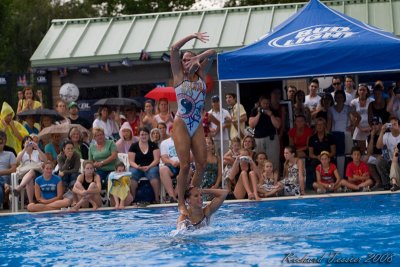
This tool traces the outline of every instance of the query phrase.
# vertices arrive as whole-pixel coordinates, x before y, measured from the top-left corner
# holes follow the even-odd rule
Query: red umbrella
[[[161,100],[159,99],[165,98],[169,101],[176,101],[176,97],[175,88],[173,87],[156,87],[146,94],[145,97],[148,98],[156,100]]]

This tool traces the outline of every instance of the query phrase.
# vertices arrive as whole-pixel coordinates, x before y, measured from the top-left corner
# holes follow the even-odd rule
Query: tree
[[[227,0],[224,7],[228,7],[247,6],[257,5],[276,4],[293,3],[297,3],[300,1],[288,0]]]

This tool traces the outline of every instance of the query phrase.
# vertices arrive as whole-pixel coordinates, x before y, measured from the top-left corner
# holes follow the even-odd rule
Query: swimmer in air
[[[183,52],[182,57],[180,49],[188,42],[194,38],[202,42],[208,41],[208,36],[204,33],[194,33],[178,41],[171,46],[171,55],[170,60],[177,101],[178,110],[174,120],[173,129],[173,138],[176,150],[180,163],[180,170],[177,177],[178,197],[178,207],[181,214],[188,216],[189,214],[185,204],[185,200],[184,195],[189,185],[190,153],[191,151],[195,164],[195,172],[191,183],[195,188],[200,186],[206,164],[206,146],[204,133],[202,125],[202,112],[206,94],[205,71],[212,62],[211,57],[216,54],[215,50],[209,49],[198,55],[190,51]]]

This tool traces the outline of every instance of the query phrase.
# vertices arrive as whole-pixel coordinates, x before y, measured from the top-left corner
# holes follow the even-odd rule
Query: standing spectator
[[[306,158],[308,154],[308,143],[309,139],[313,133],[311,128],[307,126],[306,121],[304,115],[298,115],[295,119],[295,123],[294,127],[290,129],[288,134],[289,136],[289,144],[295,147],[296,149],[296,153],[299,158]]]
[[[36,109],[41,108],[42,106],[41,102],[35,100],[34,97],[34,92],[32,88],[30,87],[25,87],[23,90],[24,99],[18,101],[17,112],[18,113],[19,113],[25,110]]]
[[[304,105],[305,101],[305,93],[301,90],[300,90],[295,93],[295,100],[293,110],[293,114],[294,118],[295,118],[300,115],[304,116],[306,120],[307,125],[310,126],[311,126],[311,113],[309,109],[309,108]]]
[[[161,142],[160,149],[161,158],[163,165],[160,165],[160,180],[169,196],[172,201],[177,201],[177,189],[174,190],[174,183],[176,186],[176,177],[179,173],[179,169],[180,167],[179,163],[179,159],[177,155],[174,142],[171,136],[169,138]]]
[[[107,178],[110,172],[114,170],[114,168],[117,158],[117,149],[114,141],[110,140],[106,140],[103,128],[93,128],[93,136],[96,142],[96,143],[91,145],[89,149],[89,160],[92,160],[97,173],[101,177],[102,190],[106,190],[107,186]]]
[[[353,99],[355,99],[356,93],[354,79],[352,76],[346,76],[345,79],[345,92],[351,95],[352,97],[352,99],[350,101]]]
[[[44,163],[43,171],[43,175],[35,179],[35,195],[37,203],[30,203],[27,207],[28,211],[33,212],[38,212],[52,210],[57,210],[63,208],[69,207],[72,201],[68,198],[63,198],[64,190],[62,183],[61,178],[57,176],[52,174],[54,165],[51,161],[47,161],[49,162]]]
[[[84,118],[80,116],[79,115],[79,108],[77,103],[75,102],[70,102],[68,105],[69,112],[69,116],[68,119],[70,120],[71,124],[78,124],[89,130],[92,128],[92,125]]]
[[[15,114],[11,106],[7,102],[3,102],[0,117],[0,131],[5,131],[7,138],[7,143],[6,145],[14,149],[18,153],[21,149],[21,142],[24,137],[28,135],[28,132],[22,124],[15,120],[13,120]]]
[[[244,136],[245,123],[247,120],[247,115],[243,105],[237,103],[237,95],[233,93],[229,93],[224,97],[226,97],[226,101],[231,117],[230,138],[230,140],[237,136],[242,139]],[[240,128],[238,132],[238,129],[238,121],[240,125]]]
[[[373,89],[374,101],[369,103],[368,108],[368,121],[371,126],[372,123],[372,119],[375,117],[379,117],[384,125],[389,120],[390,114],[387,110],[386,100],[383,97],[383,90],[382,85],[378,84],[376,85],[375,85]]]
[[[222,149],[223,153],[227,153],[229,146],[229,130],[231,126],[231,118],[228,111],[225,109],[220,110],[220,100],[218,95],[211,96],[211,102],[212,107],[210,111],[207,112],[210,114],[210,135],[215,142],[216,150],[220,155],[221,149],[221,138],[220,131],[222,131]],[[222,122],[221,120],[222,117]]]
[[[159,100],[157,109],[157,113],[154,117],[158,124],[163,123],[166,125],[166,134],[169,135],[172,127],[174,118],[174,114],[171,112],[170,111],[168,100],[165,98],[163,98]],[[166,139],[161,139],[164,140]]]
[[[318,111],[315,115],[315,118],[312,119],[319,118],[324,118],[327,122],[328,118],[328,111],[331,106],[333,106],[334,102],[333,96],[331,94],[327,93],[326,93],[321,96],[320,106],[319,104],[318,109],[317,107]]]
[[[361,149],[361,154],[365,156],[366,146],[366,141],[371,130],[368,120],[368,106],[372,101],[369,97],[369,90],[367,84],[360,84],[357,93],[358,98],[351,100],[351,107],[360,115],[360,119],[357,123],[356,127],[353,134],[353,143]]]
[[[129,123],[129,122],[125,121],[122,125],[119,131],[120,138],[116,143],[116,145],[118,153],[128,153],[130,148],[132,144],[138,141],[137,137],[133,135],[133,132]]]
[[[281,125],[280,113],[279,110],[273,109],[270,105],[270,101],[264,96],[260,96],[258,104],[251,112],[249,120],[249,126],[254,129],[254,136],[256,144],[257,152],[263,151],[267,153],[268,159],[272,161],[274,166],[279,168],[279,153],[280,147],[279,138],[277,132]]]
[[[155,198],[155,202],[158,203],[160,202],[160,186],[159,169],[158,165],[160,161],[160,151],[157,145],[149,140],[149,130],[146,128],[140,128],[139,133],[139,141],[131,146],[128,153],[130,168],[131,173],[132,171],[131,188],[131,193],[134,200],[135,198],[136,192],[140,178],[145,177],[149,180],[154,192]]]
[[[78,154],[81,159],[88,160],[89,156],[89,146],[83,139],[83,135],[80,130],[76,127],[71,127],[68,134],[69,141],[70,139],[73,144],[74,148],[74,149]]]
[[[374,182],[370,179],[370,176],[367,164],[361,161],[361,149],[358,147],[353,147],[351,154],[353,161],[348,164],[346,170],[346,174],[347,180],[343,179],[341,182],[341,186],[344,186],[352,190],[361,191],[359,190],[366,191],[370,191],[369,188]]]
[[[321,97],[318,94],[319,87],[319,83],[318,79],[312,79],[309,85],[309,95],[306,95],[304,104],[310,111],[311,117],[315,117],[315,115],[318,111],[317,108],[320,102]],[[312,120],[311,125],[314,125],[313,121]]]
[[[332,79],[332,87],[334,90],[335,91],[331,92],[332,97],[334,97],[335,92],[340,91],[344,91],[346,98],[345,106],[346,105],[351,105],[351,101],[356,97],[351,96],[353,95],[349,93],[345,90],[343,90],[342,81],[340,77],[336,76],[335,75]]]
[[[378,149],[382,149],[385,145],[387,152],[383,154],[383,157],[377,160],[377,169],[379,174],[382,179],[382,184],[385,190],[390,189],[389,179],[388,179],[390,172],[391,162],[393,159],[394,151],[396,147],[400,142],[400,137],[399,120],[395,117],[391,117],[389,120],[389,124],[387,123],[382,126],[376,146]],[[389,128],[390,132],[386,132]]]
[[[400,86],[394,88],[393,93],[388,102],[387,106],[387,110],[391,115],[397,117],[400,121]]]
[[[287,88],[287,100],[291,101],[292,103],[292,107],[293,107],[295,100],[295,95],[297,91],[297,90],[296,86],[292,85],[289,85]]]
[[[0,208],[4,207],[4,199],[5,201],[10,190],[10,175],[16,171],[16,160],[15,156],[12,152],[6,151],[4,151],[4,148],[7,141],[7,137],[5,133],[6,132],[0,131]]]
[[[144,111],[145,112],[141,113],[141,123],[142,123],[141,127],[146,127],[150,130],[157,127],[157,122],[155,118],[154,112],[154,108],[153,103],[151,100],[146,100],[144,104]]]
[[[118,128],[117,124],[115,120],[110,118],[110,110],[108,106],[101,106],[98,111],[99,116],[93,123],[93,128],[102,128],[106,139],[112,140],[116,137],[115,135],[119,134],[118,132]]]
[[[72,190],[79,174],[79,170],[81,165],[80,161],[80,157],[78,153],[74,149],[74,144],[69,140],[67,139],[63,142],[62,151],[57,157],[57,161],[59,168],[58,176],[61,177],[63,184],[65,190]]]

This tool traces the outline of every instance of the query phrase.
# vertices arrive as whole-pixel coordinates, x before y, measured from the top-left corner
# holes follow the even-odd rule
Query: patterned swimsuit
[[[198,80],[193,82],[186,79],[179,85],[175,89],[177,99],[178,109],[176,116],[180,117],[185,123],[189,134],[192,137],[201,123],[202,112],[203,110],[206,92],[206,85],[202,78],[199,76]]]

